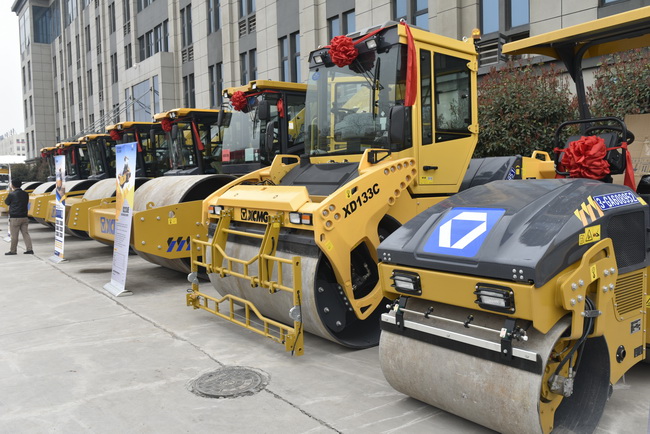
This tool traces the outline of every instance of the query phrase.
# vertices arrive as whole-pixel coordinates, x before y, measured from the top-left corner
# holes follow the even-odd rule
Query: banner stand
[[[58,264],[62,262],[67,262],[64,258],[65,226],[65,203],[64,199],[66,192],[65,186],[66,170],[65,155],[58,155],[54,157],[55,163],[55,171],[56,179],[54,192],[55,190],[56,203],[55,212],[56,216],[55,221],[55,239],[54,254],[47,259],[53,263]]]
[[[103,286],[103,290],[104,289],[113,295],[117,297],[124,296],[133,295],[133,293],[124,287],[120,285],[117,285],[112,281]]]
[[[137,142],[116,145],[116,207],[114,241],[111,280],[102,287],[114,296],[133,295],[126,288],[126,282],[130,245],[135,183],[135,177],[137,157]],[[128,164],[133,161],[133,168]]]
[[[8,218],[7,221],[7,233],[5,237],[2,239],[6,242],[10,242],[11,241],[10,230],[10,218]]]

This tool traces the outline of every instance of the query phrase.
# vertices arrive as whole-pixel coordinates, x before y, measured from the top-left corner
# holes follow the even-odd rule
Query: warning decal
[[[599,224],[594,226],[586,227],[584,233],[579,234],[579,245],[583,245],[595,242],[600,241],[601,237],[601,229]]]

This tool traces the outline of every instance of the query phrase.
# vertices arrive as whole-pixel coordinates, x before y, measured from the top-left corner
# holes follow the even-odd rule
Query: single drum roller
[[[190,273],[189,257],[190,240],[196,237],[207,239],[206,231],[200,223],[200,211],[203,199],[213,192],[235,178],[228,175],[193,175],[189,176],[173,176],[156,178],[149,181],[135,191],[133,215],[133,248],[139,256],[152,263],[185,273]]]
[[[115,196],[115,179],[113,178],[101,180],[90,186],[86,192],[80,197],[73,197],[66,201],[66,233],[82,239],[90,239],[87,231],[76,230],[68,223],[75,220],[75,216],[72,216],[70,212],[74,204],[84,201],[93,201],[105,198],[109,198]]]

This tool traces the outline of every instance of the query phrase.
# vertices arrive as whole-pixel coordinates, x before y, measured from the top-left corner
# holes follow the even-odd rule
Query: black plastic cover
[[[295,167],[283,177],[280,184],[288,186],[305,186],[310,195],[327,196],[331,194],[339,188],[358,176],[358,163],[328,163],[314,164],[307,162],[301,162],[301,164]]]
[[[460,187],[460,191],[479,185],[481,185],[498,180],[504,180],[521,179],[521,167],[522,161],[521,156],[502,156],[498,157],[474,158],[471,160]]]
[[[579,259],[599,239],[612,238],[620,274],[647,266],[647,258],[649,210],[629,188],[623,186],[582,179],[558,179],[554,180],[523,180],[497,181],[469,189],[441,202],[417,216],[392,234],[379,246],[378,253],[381,261],[412,267],[514,281],[533,282],[539,288],[565,268]]]

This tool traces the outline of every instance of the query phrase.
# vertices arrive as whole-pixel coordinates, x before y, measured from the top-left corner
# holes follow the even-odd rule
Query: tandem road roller
[[[187,305],[213,313],[281,343],[294,354],[302,354],[303,330],[355,349],[376,345],[379,338],[379,318],[386,304],[379,285],[376,250],[380,240],[420,212],[461,189],[493,180],[554,176],[552,160],[514,157],[471,160],[478,134],[476,94],[477,53],[471,40],[463,42],[391,23],[333,39],[331,45],[312,52],[303,125],[292,140],[297,144],[304,141],[303,156],[277,155],[270,166],[251,173],[217,191],[203,202],[203,224],[209,227],[209,241],[193,240],[191,283]],[[195,272],[204,266],[219,296],[201,291]]]
[[[636,192],[627,187],[589,179],[559,179],[504,182],[498,181],[464,191],[423,212],[387,238],[378,248],[380,281],[386,297],[393,300],[391,311],[382,315],[379,351],[381,368],[388,382],[400,392],[503,433],[594,432],[615,384],[632,366],[646,359],[650,341],[647,326],[650,250],[648,192],[642,181]],[[650,32],[650,6],[509,44],[503,52],[540,53],[564,60],[577,83],[583,120],[576,122],[586,134],[598,132],[603,143],[613,134],[630,143],[632,136],[621,121],[598,125],[599,120],[590,119],[582,87],[581,59],[648,44]],[[602,145],[601,154],[612,174],[626,157],[619,146]],[[563,174],[580,168],[559,150],[557,170]],[[587,168],[603,167],[602,160]],[[580,138],[583,144],[595,137]]]

